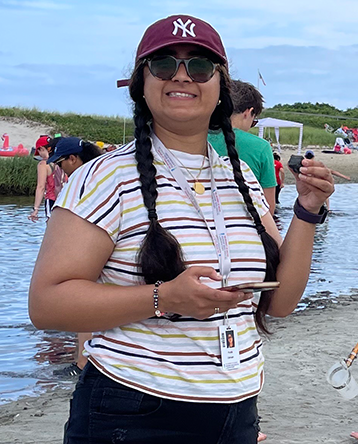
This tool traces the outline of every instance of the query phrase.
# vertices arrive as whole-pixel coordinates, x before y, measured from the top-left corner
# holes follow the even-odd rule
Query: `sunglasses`
[[[64,160],[68,160],[69,158],[69,156],[64,156],[66,157],[62,157],[58,159],[58,160],[53,163],[57,164],[61,169],[61,165]]]
[[[188,59],[179,59],[170,55],[160,55],[144,60],[148,65],[150,71],[153,76],[163,80],[171,80],[176,75],[181,63],[185,64],[186,71],[189,77],[194,81],[198,83],[204,83],[209,81],[214,75],[217,65],[208,58],[199,56]]]
[[[258,122],[258,120],[256,119],[254,119],[251,125],[251,128],[255,127]]]

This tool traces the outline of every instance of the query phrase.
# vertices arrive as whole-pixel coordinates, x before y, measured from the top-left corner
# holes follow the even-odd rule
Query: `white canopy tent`
[[[296,127],[300,129],[299,133],[298,154],[300,154],[302,146],[303,128],[303,124],[301,123],[272,118],[264,118],[257,121],[259,122],[254,126],[259,128],[259,137],[263,138],[264,128],[274,128],[275,130],[276,139],[278,146],[278,151],[281,151],[279,140],[279,128],[286,127]]]

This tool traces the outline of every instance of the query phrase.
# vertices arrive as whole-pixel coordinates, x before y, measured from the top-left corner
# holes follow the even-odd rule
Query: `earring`
[[[221,100],[219,99],[217,103],[217,107],[218,106],[221,104]]]
[[[144,94],[143,93],[143,98],[146,99]]]

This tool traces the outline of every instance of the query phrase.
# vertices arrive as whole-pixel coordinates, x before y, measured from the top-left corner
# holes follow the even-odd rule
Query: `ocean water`
[[[34,328],[29,320],[27,304],[28,290],[33,268],[46,226],[44,217],[37,223],[29,222],[27,217],[31,210],[33,198],[0,198],[0,360],[0,404],[14,400],[24,395],[34,396],[51,387],[65,387],[72,388],[74,382],[61,380],[53,376],[53,370],[59,368],[64,364],[73,361],[75,346],[75,334],[53,331],[39,331]],[[327,300],[339,303],[339,296],[358,292],[358,262],[355,254],[358,249],[358,209],[355,202],[358,191],[358,184],[336,185],[336,191],[330,200],[331,212],[325,224],[317,227],[314,251],[310,278],[298,310],[309,309],[311,305],[318,309],[324,306]],[[276,221],[282,236],[286,234],[292,215],[292,206],[296,197],[295,186],[289,185],[284,188],[280,197],[281,203],[278,207]]]

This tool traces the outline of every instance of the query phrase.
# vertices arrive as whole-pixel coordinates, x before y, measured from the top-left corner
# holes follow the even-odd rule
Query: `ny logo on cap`
[[[193,37],[197,37],[196,36],[194,32],[195,23],[193,23],[189,18],[184,24],[181,18],[177,19],[178,20],[173,21],[174,29],[172,33],[173,35],[177,35],[179,29],[183,30],[182,31],[182,37],[187,37],[187,33],[188,34]],[[190,24],[190,29],[187,29],[187,25],[188,27]]]

